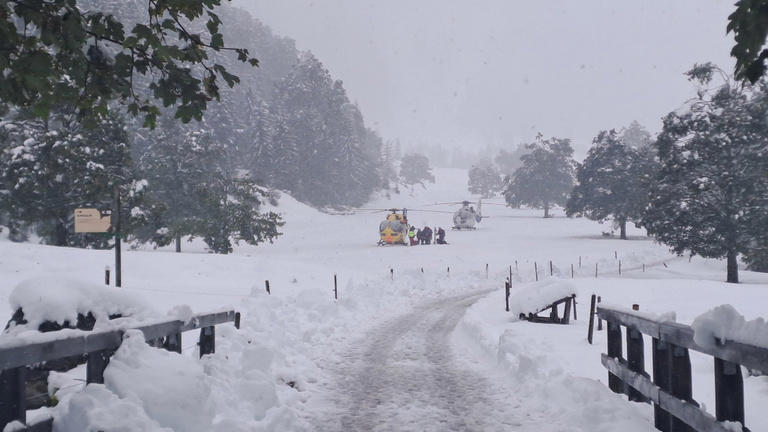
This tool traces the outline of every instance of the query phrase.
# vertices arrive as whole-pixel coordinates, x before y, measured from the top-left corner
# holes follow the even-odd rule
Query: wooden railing
[[[63,335],[53,332],[41,334],[47,341],[20,345],[0,344],[0,415],[0,430],[4,429],[7,424],[16,421],[26,424],[26,399],[25,390],[27,366],[53,360],[82,355],[87,355],[86,383],[104,383],[103,374],[113,353],[118,349],[127,330],[140,330],[147,342],[154,346],[181,353],[182,332],[200,328],[199,343],[199,356],[215,353],[215,326],[222,323],[233,322],[238,329],[240,325],[240,313],[233,311],[215,313],[195,316],[186,322],[178,320],[168,321],[137,327],[98,332],[80,332],[72,336]],[[29,425],[24,429],[13,430],[32,431],[52,431],[52,418],[49,417]]]
[[[601,306],[597,308],[597,315],[607,322],[607,354],[602,354],[602,363],[609,371],[609,388],[616,393],[626,393],[631,401],[653,402],[655,427],[662,431],[674,431],[725,432],[734,430],[721,423],[727,421],[745,423],[743,380],[741,366],[760,371],[768,371],[768,349],[734,341],[717,339],[709,346],[703,347],[694,342],[694,330],[689,326],[676,323],[659,321],[630,312]],[[714,371],[716,410],[715,417],[702,410],[692,396],[692,378],[689,349],[714,357]],[[652,343],[652,380],[645,370],[643,334],[650,336]],[[622,358],[622,327],[626,327],[627,359]]]

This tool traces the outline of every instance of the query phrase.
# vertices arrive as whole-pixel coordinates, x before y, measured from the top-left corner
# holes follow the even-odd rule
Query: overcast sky
[[[537,133],[572,138],[582,154],[599,130],[625,126],[635,118],[655,133],[660,128],[662,115],[678,107],[694,93],[682,74],[697,62],[711,61],[730,69],[732,37],[725,35],[726,18],[733,8],[731,0],[528,0],[238,0],[277,33],[295,39],[299,49],[313,51],[337,79],[343,80],[351,99],[358,103],[368,124],[388,139],[398,138],[404,142],[471,146],[501,143],[515,143],[532,138]]]

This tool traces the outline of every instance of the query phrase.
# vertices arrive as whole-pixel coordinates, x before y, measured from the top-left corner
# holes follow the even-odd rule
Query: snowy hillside
[[[149,347],[131,334],[107,367],[104,385],[90,385],[83,391],[84,368],[51,377],[49,389],[58,388],[59,405],[51,409],[58,431],[94,430],[163,431],[446,430],[503,430],[646,431],[652,428],[652,406],[631,403],[609,391],[599,354],[605,350],[604,333],[597,333],[595,346],[586,342],[589,295],[596,293],[607,303],[625,306],[638,304],[643,312],[676,312],[678,322],[687,323],[716,306],[729,303],[748,319],[764,316],[768,275],[743,271],[740,285],[725,284],[725,262],[674,256],[633,227],[628,242],[601,235],[612,227],[583,219],[567,219],[559,209],[547,220],[540,211],[483,205],[484,219],[475,231],[447,231],[448,246],[377,246],[379,224],[386,213],[363,210],[341,215],[323,214],[284,195],[277,209],[285,218],[284,234],[273,245],[239,245],[231,255],[207,254],[201,241],[183,242],[180,255],[170,248],[126,250],[123,255],[123,291],[163,315],[233,308],[242,312],[242,329],[219,325],[216,353],[198,361],[192,337],[186,340],[182,356]],[[11,243],[3,231],[0,243],[0,319],[11,318],[11,292],[26,280],[43,276],[50,282],[50,290],[65,289],[72,280],[95,286],[103,283],[104,266],[113,266],[113,252]],[[436,183],[373,201],[366,208],[408,208],[411,224],[450,228],[452,214],[415,211],[419,209],[454,211],[456,206],[428,204],[477,198],[466,193],[466,170],[436,170]],[[504,281],[512,267],[514,299],[547,284],[578,295],[578,320],[566,327],[520,322],[514,314],[504,312]],[[768,378],[749,377],[745,378],[747,423],[752,430],[768,430],[768,416],[759,408],[768,404]],[[694,397],[714,412],[714,387],[711,358],[693,355]],[[413,382],[413,393],[395,395],[362,377],[389,374],[395,382]],[[435,409],[434,400],[450,404],[471,401],[473,416],[465,417]],[[437,391],[422,377],[433,365],[455,388]],[[339,301],[333,301],[333,274],[339,279]],[[0,345],[10,342],[8,335],[0,337]],[[270,280],[271,296],[263,287]]]

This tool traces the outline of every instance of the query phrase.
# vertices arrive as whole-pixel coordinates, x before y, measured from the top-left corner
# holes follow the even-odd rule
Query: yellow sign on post
[[[75,210],[75,233],[103,233],[110,232],[112,227],[112,210],[109,209],[103,210],[92,208],[80,208]]]

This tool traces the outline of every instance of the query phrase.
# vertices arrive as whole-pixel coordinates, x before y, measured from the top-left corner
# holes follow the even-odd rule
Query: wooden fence
[[[720,422],[727,421],[745,423],[743,382],[741,366],[760,371],[768,371],[768,349],[734,341],[716,339],[711,346],[703,347],[694,342],[694,331],[690,326],[674,323],[657,321],[626,311],[602,307],[597,307],[597,315],[607,322],[607,354],[602,354],[602,363],[609,372],[609,387],[614,392],[627,394],[630,400],[653,403],[655,428],[662,431],[675,431],[723,432],[734,431]],[[692,378],[689,349],[714,357],[714,370],[716,409],[715,417],[702,410],[692,396]],[[652,380],[645,370],[643,334],[652,337]],[[626,327],[627,359],[622,358],[622,327]]]
[[[167,321],[133,328],[98,332],[86,332],[73,336],[59,336],[54,332],[46,333],[51,339],[43,342],[4,347],[0,347],[0,407],[0,430],[4,429],[7,424],[16,421],[26,424],[26,399],[25,390],[27,366],[53,360],[82,355],[87,355],[86,383],[104,383],[103,375],[112,355],[121,344],[124,332],[131,329],[140,330],[144,335],[145,340],[152,345],[180,353],[182,348],[182,333],[189,330],[200,329],[199,344],[200,357],[215,352],[215,326],[222,323],[233,322],[238,329],[240,325],[240,313],[233,311],[222,312],[195,316],[186,322],[178,320]],[[29,425],[24,429],[13,429],[17,431],[41,432],[51,431],[53,419],[49,417]]]

